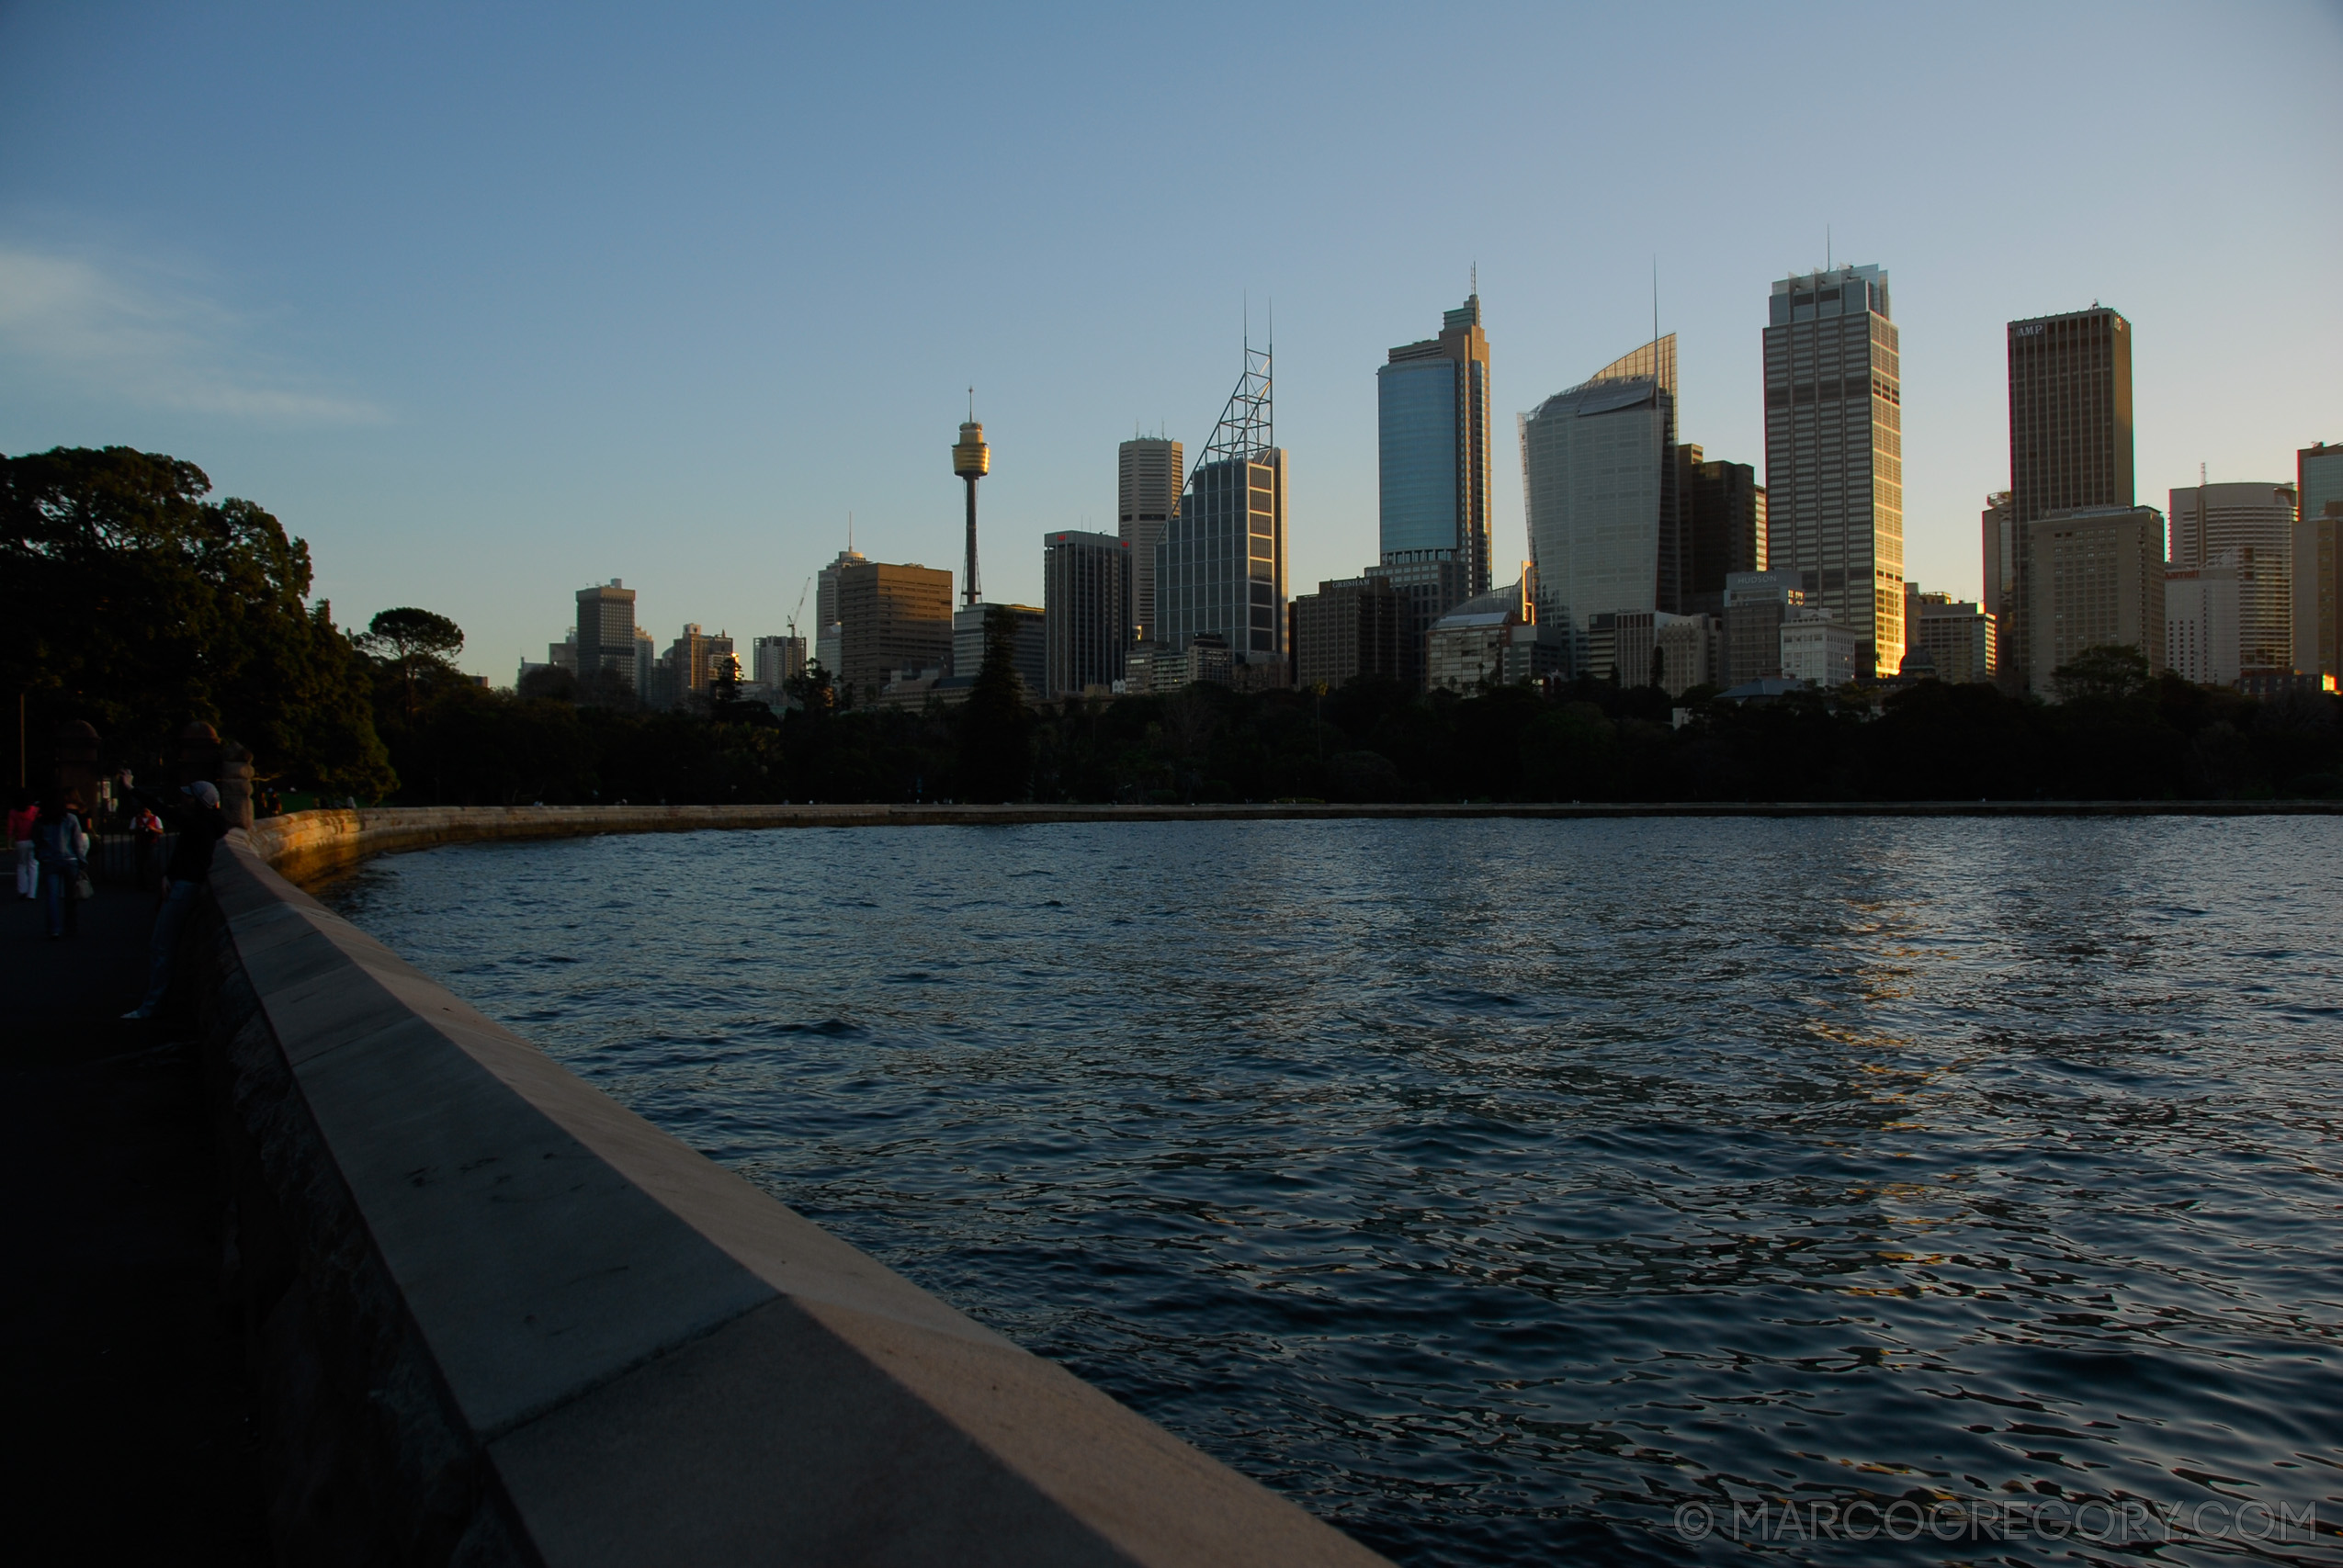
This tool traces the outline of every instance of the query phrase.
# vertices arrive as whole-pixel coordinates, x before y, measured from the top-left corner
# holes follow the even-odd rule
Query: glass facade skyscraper
[[[1160,642],[1176,651],[1201,635],[1223,637],[1236,663],[1285,660],[1285,453],[1273,448],[1199,464],[1158,547],[1157,585]]]
[[[1237,666],[1286,664],[1285,453],[1274,442],[1270,355],[1246,347],[1243,373],[1156,547],[1156,639],[1167,652],[1182,652],[1199,637],[1221,638]]]
[[[1092,686],[1107,686],[1124,678],[1126,654],[1132,637],[1130,568],[1134,551],[1121,536],[1060,530],[1044,536],[1044,561],[1047,665],[1046,696],[1052,699],[1081,693]]]
[[[1592,618],[1633,612],[1673,611],[1677,599],[1680,522],[1677,486],[1675,338],[1670,333],[1606,367],[1584,383],[1549,398],[1520,421],[1526,509],[1540,624],[1569,626],[1575,669],[1588,668],[1587,634]]]
[[[1794,276],[1773,283],[1763,339],[1769,569],[1800,571],[1809,609],[1821,608],[1855,633],[1857,667],[1864,673],[1896,674],[1904,650],[1904,579],[1899,335],[1890,315],[1887,274],[1874,265]]]
[[[1378,372],[1379,534],[1381,558],[1386,566],[1448,559],[1462,563],[1466,595],[1488,592],[1491,572],[1489,352],[1476,291],[1461,307],[1445,311],[1439,337],[1393,348]]]

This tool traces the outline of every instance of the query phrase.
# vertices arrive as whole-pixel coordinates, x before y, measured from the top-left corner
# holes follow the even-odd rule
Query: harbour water
[[[704,833],[451,847],[374,862],[325,895],[344,913],[602,1089],[972,1314],[1405,1563],[1622,1562],[2063,1561],[2335,1561],[2343,1510],[2343,819],[2244,819],[1235,823]]]

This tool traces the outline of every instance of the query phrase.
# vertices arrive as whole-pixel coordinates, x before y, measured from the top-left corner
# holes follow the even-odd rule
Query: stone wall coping
[[[651,1562],[1071,1564],[1371,1564],[1384,1560],[1296,1506],[1187,1446],[1065,1371],[985,1328],[601,1093],[289,883],[263,862],[264,835],[236,830],[222,847],[213,885],[227,939],[302,1111],[362,1226],[366,1269],[379,1268],[443,1387],[441,1399],[536,1556],[553,1566]]]
[[[2343,815],[2343,801],[2026,801],[1330,804],[1261,803],[1186,806],[1032,805],[979,806],[809,804],[794,805],[444,807],[310,810],[261,819],[250,829],[250,843],[264,860],[298,881],[330,874],[375,854],[457,841],[640,832],[831,827],[1010,826],[1069,823],[1398,819],[1421,820],[1505,818],[1594,820],[1651,818],[2240,817]]]

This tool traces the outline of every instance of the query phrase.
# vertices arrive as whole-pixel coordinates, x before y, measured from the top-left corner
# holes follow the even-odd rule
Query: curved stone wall
[[[239,832],[221,849],[197,971],[236,1198],[234,1252],[277,1483],[271,1515],[284,1561],[593,1563],[1368,1564],[1380,1557],[956,1312],[599,1093],[287,882]],[[298,863],[310,825],[281,818],[275,852]],[[455,835],[411,818],[402,830]]]
[[[1308,803],[1172,806],[1016,805],[1013,806],[810,805],[648,807],[398,807],[306,811],[262,819],[250,829],[250,844],[264,861],[298,883],[330,874],[375,854],[456,841],[724,829],[935,825],[1017,825],[1051,822],[1480,818],[1805,817],[2097,816],[2343,814],[2343,801],[2040,802],[1399,804],[1355,805]]]

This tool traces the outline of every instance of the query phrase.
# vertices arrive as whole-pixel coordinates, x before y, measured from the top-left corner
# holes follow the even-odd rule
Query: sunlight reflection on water
[[[998,1329],[1406,1562],[1729,1561],[1742,1549],[1669,1528],[1686,1501],[2074,1495],[2280,1500],[2343,1524],[2338,1039],[2343,1039],[2343,823],[2331,819],[1226,823],[711,833],[447,848],[375,863],[329,893],[338,908],[617,1098]],[[1788,1545],[1792,1562],[1972,1561],[1981,1550],[1923,1540]],[[2066,1560],[2074,1541],[1985,1548],[2001,1561]]]

